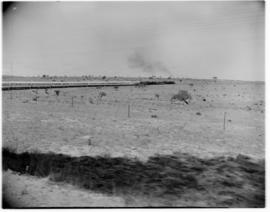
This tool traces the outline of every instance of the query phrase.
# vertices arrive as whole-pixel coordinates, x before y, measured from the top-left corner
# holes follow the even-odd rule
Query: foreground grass
[[[123,195],[129,198],[141,197],[145,199],[160,201],[160,206],[182,206],[183,200],[187,203],[185,206],[192,207],[196,206],[196,201],[204,202],[203,206],[210,207],[264,207],[265,203],[265,172],[264,161],[253,161],[251,158],[241,155],[235,158],[229,157],[221,157],[206,159],[197,158],[188,154],[179,153],[172,155],[157,155],[149,158],[147,162],[142,162],[136,159],[126,158],[112,158],[108,156],[91,157],[87,156],[77,157],[71,157],[66,155],[50,153],[46,154],[40,153],[29,153],[27,152],[18,154],[5,148],[3,150],[3,166],[4,170],[10,169],[23,174],[28,174],[41,177],[49,177],[53,181],[70,183],[82,188],[113,195]]]

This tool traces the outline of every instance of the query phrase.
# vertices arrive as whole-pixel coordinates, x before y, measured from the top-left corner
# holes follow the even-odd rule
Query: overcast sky
[[[201,78],[210,78],[214,76],[225,79],[252,80],[264,80],[264,4],[260,2],[231,2],[226,2],[75,2],[50,2],[20,3],[12,6],[3,16],[3,74],[14,75],[88,75],[127,76],[167,76]]]

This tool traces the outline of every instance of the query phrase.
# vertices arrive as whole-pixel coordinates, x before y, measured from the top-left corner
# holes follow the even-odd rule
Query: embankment
[[[195,198],[195,194],[200,194],[202,199],[212,202],[211,206],[220,207],[264,207],[265,203],[265,170],[264,161],[253,161],[251,158],[241,155],[235,158],[229,157],[221,157],[206,159],[197,158],[188,154],[158,155],[151,157],[145,162],[141,162],[140,160],[127,158],[95,157],[84,156],[80,157],[71,157],[66,155],[50,153],[46,154],[36,152],[30,153],[27,152],[19,154],[4,148],[3,151],[3,170],[9,169],[24,174],[28,174],[40,177],[49,177],[52,181],[70,183],[84,189],[90,189],[94,191],[116,195],[135,195],[156,198],[165,198],[172,202],[175,202],[190,193],[190,199]]]

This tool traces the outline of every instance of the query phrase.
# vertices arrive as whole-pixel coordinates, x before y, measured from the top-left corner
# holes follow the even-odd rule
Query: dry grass
[[[3,167],[5,170],[10,169],[22,173],[43,177],[50,176],[50,179],[57,182],[67,182],[85,189],[90,189],[94,191],[110,194],[117,195],[145,196],[145,198],[162,198],[167,200],[172,205],[188,194],[193,193],[201,194],[200,198],[204,198],[206,202],[210,200],[218,207],[264,207],[265,197],[265,176],[264,161],[252,161],[249,157],[241,155],[235,158],[231,157],[219,157],[207,159],[202,159],[186,154],[179,153],[172,155],[158,155],[150,157],[145,163],[135,159],[118,157],[114,158],[107,156],[90,157],[86,156],[78,157],[72,157],[60,154],[43,154],[38,152],[17,154],[6,149],[3,149]],[[195,201],[196,197],[190,197]]]

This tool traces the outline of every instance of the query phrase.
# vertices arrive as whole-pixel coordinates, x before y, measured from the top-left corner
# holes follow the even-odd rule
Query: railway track
[[[2,82],[2,91],[17,90],[38,89],[47,89],[62,88],[83,87],[100,87],[129,86],[149,85],[170,84],[175,84],[175,82],[173,81],[136,81],[106,82],[21,82],[15,81],[11,82]]]

